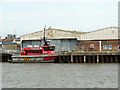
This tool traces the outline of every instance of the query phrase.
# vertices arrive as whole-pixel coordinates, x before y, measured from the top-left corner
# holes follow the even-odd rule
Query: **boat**
[[[12,60],[9,62],[54,62],[54,61],[57,57],[59,55],[54,52],[55,48],[55,44],[54,46],[50,46],[47,42],[46,38],[45,37],[45,27],[44,30],[44,37],[42,41],[43,41],[44,45],[42,46],[40,46],[39,50],[38,48],[34,48],[30,47],[24,48],[21,50],[21,55],[16,55],[12,56]]]

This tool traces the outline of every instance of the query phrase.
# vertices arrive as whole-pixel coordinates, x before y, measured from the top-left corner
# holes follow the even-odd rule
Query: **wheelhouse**
[[[46,54],[50,54],[54,53],[55,46],[41,46],[41,48],[39,49],[25,48],[22,49],[21,55],[39,55]]]

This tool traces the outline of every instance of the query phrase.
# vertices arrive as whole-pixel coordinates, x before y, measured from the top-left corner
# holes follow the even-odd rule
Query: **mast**
[[[48,46],[45,36],[45,30],[46,26],[45,25],[44,32],[44,39],[43,37],[44,41],[44,46]]]
[[[44,36],[43,40],[44,38],[44,44],[46,42],[45,37],[45,30],[46,26],[45,25],[44,32]]]

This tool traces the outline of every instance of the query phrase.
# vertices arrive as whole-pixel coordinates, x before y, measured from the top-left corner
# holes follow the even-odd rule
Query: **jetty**
[[[116,52],[112,51],[108,52],[109,51],[105,52],[59,52],[58,54],[58,58],[54,61],[57,63],[120,63],[120,52]]]

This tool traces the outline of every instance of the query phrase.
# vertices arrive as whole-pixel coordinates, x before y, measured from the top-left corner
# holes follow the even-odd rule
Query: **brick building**
[[[84,51],[120,51],[120,38],[119,40],[117,39],[115,40],[90,40],[82,41],[78,41],[78,46],[77,50]]]

